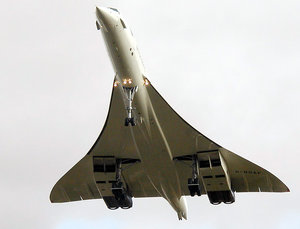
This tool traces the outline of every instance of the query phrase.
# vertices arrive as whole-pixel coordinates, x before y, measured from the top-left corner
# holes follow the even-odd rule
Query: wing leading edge
[[[193,128],[186,122],[175,112],[155,89],[151,84],[147,90],[152,104],[170,147],[174,158],[181,185],[182,195],[191,195],[187,186],[187,181],[191,173],[191,155],[197,155],[199,163],[199,175],[201,194],[206,194],[210,190],[221,190],[220,185],[216,185],[220,180],[229,178],[229,185],[232,190],[238,192],[287,192],[290,190],[278,178],[266,170],[243,158],[223,148]],[[135,144],[128,133],[128,128],[124,127],[123,119],[126,113],[119,108],[124,106],[121,88],[113,88],[111,100],[107,119],[100,135],[91,149],[85,157],[81,160],[68,172],[62,177],[52,189],[50,197],[51,202],[64,202],[102,198],[107,195],[112,195],[109,190],[112,182],[115,178],[115,173],[99,173],[95,172],[94,157],[111,157],[117,159],[124,159],[139,160],[139,155],[134,146]],[[122,174],[122,179],[127,185],[133,197],[156,197],[160,195],[151,183],[143,169],[141,163],[130,163]],[[212,161],[217,156],[221,162],[220,166],[225,168],[221,173],[217,166],[213,166]],[[209,165],[204,166],[206,162],[203,161],[208,161]],[[208,184],[213,187],[209,189]],[[185,160],[185,164],[180,162]]]
[[[95,171],[95,157],[112,158],[115,160],[120,160],[125,159],[130,162],[126,164],[122,170],[122,181],[127,184],[132,196],[137,197],[156,197],[160,196],[149,180],[140,163],[135,163],[140,160],[138,153],[135,147],[134,141],[131,137],[129,128],[124,126],[124,118],[127,114],[124,108],[124,100],[121,87],[113,87],[111,99],[107,118],[103,128],[98,138],[86,156],[83,158],[74,166],[56,183],[51,192],[50,197],[50,201],[54,203],[103,198],[103,196],[112,195],[111,189],[111,184],[116,178],[115,171],[111,173],[106,171],[104,172],[99,172]]]

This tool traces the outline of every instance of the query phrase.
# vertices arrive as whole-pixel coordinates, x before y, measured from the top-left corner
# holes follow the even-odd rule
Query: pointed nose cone
[[[111,19],[111,16],[109,12],[109,9],[102,7],[96,7],[96,14],[97,18],[101,23],[99,24],[102,24],[108,29],[110,25],[112,17]]]
[[[101,7],[96,7],[96,13],[98,20],[102,20],[101,21],[106,17],[107,17],[105,10],[105,8]]]
[[[105,17],[106,12],[105,14],[105,8],[101,7],[96,7],[96,14],[98,19],[104,19]]]

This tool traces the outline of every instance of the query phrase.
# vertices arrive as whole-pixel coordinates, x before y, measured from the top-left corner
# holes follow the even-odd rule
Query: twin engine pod
[[[123,209],[128,209],[132,207],[133,206],[132,197],[128,194],[126,189],[124,187],[122,182],[117,182],[112,184],[112,189],[111,189],[114,196],[104,196],[103,199],[110,210],[115,210],[119,208],[120,207]]]
[[[200,175],[203,181],[203,184],[206,190],[209,200],[211,204],[217,205],[221,203],[230,204],[235,202],[235,195],[232,189],[230,177],[228,173],[228,169],[225,161],[222,156],[222,155],[219,151],[215,151],[208,154],[199,154],[198,157],[199,163]]]
[[[178,157],[175,158],[176,161],[185,161],[185,165],[186,164],[190,163],[190,167],[192,168],[192,177],[188,179],[188,187],[190,194],[192,197],[196,195],[207,194],[210,202],[215,205],[222,203],[222,202],[228,204],[235,202],[235,196],[234,192],[232,188],[231,182],[226,162],[223,157],[219,150],[213,150],[211,151],[197,152],[197,154]]]
[[[121,168],[122,163],[133,163],[137,161],[133,159],[116,159],[115,157],[107,156],[93,156],[93,167],[94,177],[99,191],[108,208],[112,210],[118,209],[119,207],[123,209],[130,209],[133,205],[132,196],[126,184],[123,180],[121,174],[122,169]]]
[[[231,190],[227,190],[225,191],[213,191],[207,192],[208,197],[211,204],[216,205],[220,204],[221,203],[230,204],[235,202],[235,195],[233,191]]]

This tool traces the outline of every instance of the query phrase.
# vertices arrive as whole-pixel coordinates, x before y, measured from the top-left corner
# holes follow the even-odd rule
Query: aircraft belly
[[[182,192],[180,182],[173,159],[173,156],[167,140],[162,129],[153,107],[144,82],[144,68],[137,49],[135,41],[132,36],[127,30],[122,32],[114,33],[112,37],[107,37],[106,42],[118,81],[122,83],[123,79],[131,78],[133,82],[131,87],[138,86],[138,90],[133,101],[135,107],[134,116],[138,125],[125,127],[129,131],[124,131],[130,136],[123,136],[122,144],[127,145],[134,144],[127,147],[133,149],[135,154],[139,157],[144,172],[157,192],[168,201],[177,212],[184,215],[186,214],[186,208],[185,201],[181,198]],[[117,94],[122,94],[123,102],[118,99],[120,107],[114,107],[117,109],[125,109],[125,97],[120,86]]]
[[[114,34],[109,36],[105,39],[110,58],[114,69],[120,82],[125,78],[129,78],[133,79],[134,86],[142,82],[142,77],[144,70],[143,66],[139,57],[139,54],[136,46],[135,41],[129,32],[124,30],[125,31],[120,31]]]
[[[104,127],[100,135],[86,156],[67,172],[56,184],[51,191],[50,198],[51,202],[64,202],[103,198],[109,209],[132,207],[132,197],[164,197],[176,211],[179,219],[187,218],[187,208],[184,195],[206,194],[212,204],[231,203],[235,201],[234,192],[289,192],[288,187],[272,174],[261,167],[223,148],[199,132],[182,119],[153,87],[145,76],[144,67],[137,48],[135,40],[116,9],[108,8],[96,8],[97,28],[101,29],[116,76],[113,87],[109,111]]]
[[[186,207],[181,205],[184,203],[180,200],[182,193],[179,177],[173,159],[172,153],[167,140],[156,116],[155,111],[152,106],[151,102],[146,93],[146,98],[141,99],[145,104],[138,104],[136,111],[144,114],[147,113],[148,117],[147,119],[143,114],[143,118],[149,120],[149,122],[145,121],[139,125],[130,128],[131,135],[136,149],[143,166],[142,166],[150,181],[159,194],[167,200],[177,212],[183,212]],[[142,93],[136,96],[141,96],[144,94]],[[143,110],[147,107],[147,111]]]

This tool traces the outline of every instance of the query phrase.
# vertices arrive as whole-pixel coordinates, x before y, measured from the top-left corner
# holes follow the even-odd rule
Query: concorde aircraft
[[[101,31],[115,72],[112,88],[112,94],[107,119],[100,135],[88,153],[56,183],[51,192],[50,197],[51,202],[57,203],[91,199],[103,199],[109,209],[127,209],[133,206],[132,198],[153,197],[162,197],[166,199],[177,213],[179,219],[187,219],[187,206],[185,196],[196,196],[207,195],[210,203],[216,205],[221,203],[230,204],[235,202],[235,192],[289,192],[288,187],[270,172],[222,147],[205,136],[191,126],[176,113],[155,89],[146,75],[135,40],[126,22],[116,9],[100,7],[95,9],[97,18],[96,24],[97,29]]]

